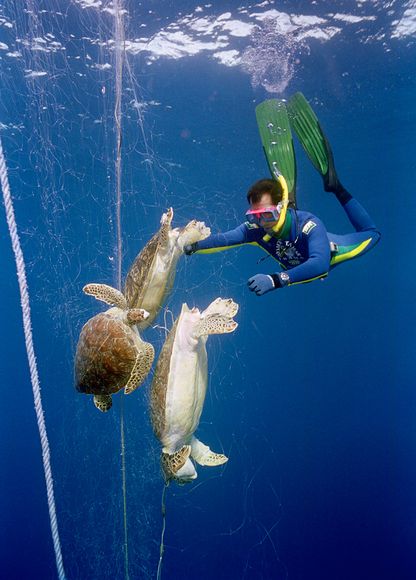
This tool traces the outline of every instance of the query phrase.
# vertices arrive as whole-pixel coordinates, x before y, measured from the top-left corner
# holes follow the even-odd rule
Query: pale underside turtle
[[[122,293],[112,287],[102,284],[88,284],[83,289],[85,293],[90,295],[114,307],[91,318],[82,328],[77,347],[75,359],[75,375],[76,389],[80,392],[94,395],[94,403],[97,408],[105,413],[112,407],[112,395],[124,388],[125,394],[129,394],[141,384],[149,373],[154,357],[154,350],[152,345],[143,341],[135,326],[149,315],[144,309],[129,309]]]
[[[197,308],[189,309],[187,305],[183,304],[180,316],[176,321],[165,342],[158,360],[151,388],[151,417],[154,430],[162,446],[161,464],[166,481],[173,479],[181,483],[186,483],[196,478],[197,474],[191,458],[201,465],[212,466],[223,464],[228,460],[225,455],[212,452],[209,447],[197,439],[194,434],[199,422],[205,399],[208,378],[206,342],[209,334],[231,333],[237,328],[237,324],[233,319],[239,307],[230,299],[217,298],[205,311],[201,312]]]
[[[184,227],[172,229],[171,224],[173,217],[173,209],[171,208],[162,215],[160,229],[150,240],[135,259],[127,275],[124,292],[129,308],[142,308],[149,312],[149,317],[138,324],[140,330],[147,328],[152,324],[172,288],[176,272],[176,266],[185,246],[206,238],[210,235],[210,230],[204,223],[193,220]]]

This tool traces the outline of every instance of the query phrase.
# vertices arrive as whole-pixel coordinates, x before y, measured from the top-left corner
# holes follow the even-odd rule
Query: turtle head
[[[149,316],[149,312],[143,309],[136,308],[132,308],[127,311],[127,314],[126,319],[128,324],[131,325],[135,325],[140,323],[147,319]]]
[[[173,219],[174,212],[172,207],[171,207],[167,209],[166,213],[163,213],[160,222],[160,224],[163,225],[167,224],[170,225]]]
[[[93,398],[94,406],[95,404],[96,408],[102,412],[105,412],[109,411],[112,406],[112,397],[109,395],[95,395]]]
[[[194,315],[196,315],[199,317],[201,313],[199,309],[200,308],[194,307],[191,308],[185,303],[182,304],[181,312],[180,316],[187,313]]]

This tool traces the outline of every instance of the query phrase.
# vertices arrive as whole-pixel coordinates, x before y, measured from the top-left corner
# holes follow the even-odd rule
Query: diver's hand
[[[274,280],[272,276],[263,274],[257,274],[248,280],[248,286],[250,291],[255,292],[256,295],[261,296],[276,288]]]
[[[196,252],[198,248],[198,244],[196,241],[195,243],[189,244],[184,246],[183,251],[185,255],[189,256]]]

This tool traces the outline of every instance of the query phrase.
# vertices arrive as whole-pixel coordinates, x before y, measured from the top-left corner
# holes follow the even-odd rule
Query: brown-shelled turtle
[[[210,236],[210,229],[204,223],[193,220],[184,227],[172,229],[173,209],[171,208],[162,215],[160,229],[150,240],[135,259],[128,273],[123,291],[130,308],[142,308],[149,312],[149,317],[145,320],[138,324],[139,329],[143,330],[152,324],[172,288],[175,276],[178,259],[182,255],[184,246],[188,245]]]
[[[112,407],[112,396],[124,387],[124,393],[129,394],[141,384],[149,373],[154,357],[154,350],[152,345],[143,341],[140,336],[136,326],[149,315],[144,309],[129,308],[126,300],[121,292],[109,286],[102,284],[89,284],[82,288],[84,292],[113,307],[91,318],[82,328],[77,347],[75,359],[75,375],[76,389],[82,393],[94,395],[93,402],[100,411],[106,412]]]
[[[162,446],[161,464],[166,481],[173,479],[181,483],[189,482],[198,476],[191,458],[201,465],[214,466],[224,464],[229,459],[224,455],[213,452],[193,435],[198,426],[205,399],[208,377],[208,364],[206,346],[208,335],[234,332],[238,325],[233,319],[239,308],[231,299],[218,298],[203,312],[196,308],[189,309],[187,305],[183,304],[181,313],[170,332],[161,350],[151,388],[150,397],[151,414],[153,429]]]

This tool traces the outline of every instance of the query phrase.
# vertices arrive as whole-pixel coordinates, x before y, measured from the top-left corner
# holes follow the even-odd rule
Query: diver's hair
[[[267,193],[271,195],[272,200],[273,204],[277,205],[282,199],[282,189],[280,183],[272,179],[265,178],[257,181],[250,188],[247,194],[247,200],[249,204],[258,203],[263,195]]]

